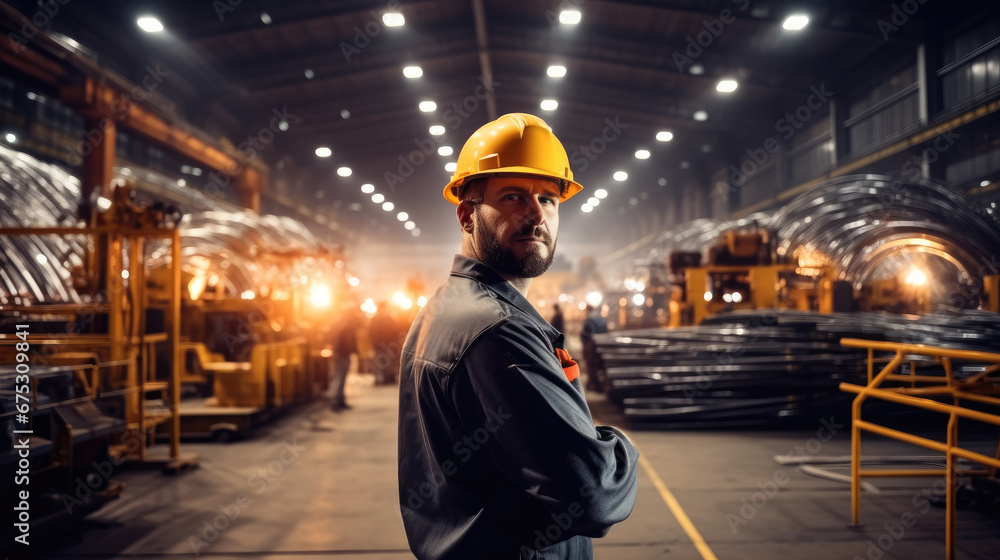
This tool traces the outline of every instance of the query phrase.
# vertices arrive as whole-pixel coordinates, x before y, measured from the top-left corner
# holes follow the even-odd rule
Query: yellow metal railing
[[[840,390],[856,394],[852,408],[851,486],[852,523],[858,525],[860,517],[860,491],[862,477],[899,477],[942,476],[941,470],[925,469],[861,469],[861,434],[862,430],[944,453],[946,462],[946,559],[953,560],[955,553],[956,482],[958,474],[957,459],[963,458],[989,468],[961,471],[961,474],[995,476],[1000,464],[1000,444],[994,457],[959,447],[958,438],[958,421],[963,418],[1000,426],[1000,415],[962,407],[961,400],[996,406],[1000,412],[1000,398],[993,396],[1000,394],[997,373],[1000,369],[1000,354],[920,345],[844,338],[840,341],[843,346],[868,349],[868,386],[840,383]],[[941,442],[883,426],[861,419],[861,407],[869,397],[948,415],[946,442]],[[953,360],[990,364],[982,372],[964,379],[954,378]],[[930,357],[943,366],[944,376],[916,375],[916,356]],[[874,355],[876,351],[894,353],[878,374],[874,376],[874,364],[885,360]],[[894,373],[909,358],[911,369],[909,374]],[[923,397],[951,397],[952,405]],[[899,387],[882,387],[886,382],[906,384]]]

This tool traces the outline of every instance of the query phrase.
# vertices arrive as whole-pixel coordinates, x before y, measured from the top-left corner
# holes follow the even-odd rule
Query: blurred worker
[[[563,336],[538,314],[526,298],[531,281],[551,266],[558,234],[559,204],[583,189],[572,177],[565,150],[542,119],[528,114],[507,114],[479,129],[462,148],[453,177],[443,195],[456,206],[462,241],[461,254],[455,256],[450,277],[416,316],[404,345],[400,381],[399,430],[399,487],[402,517],[410,548],[419,560],[565,559],[592,560],[592,537],[603,537],[612,525],[626,519],[634,506],[638,452],[622,432],[612,427],[595,427],[584,397],[578,367],[563,347]]]
[[[563,313],[558,304],[553,304],[553,316],[549,323],[560,333],[564,333],[565,326]]]
[[[594,334],[604,333],[608,332],[607,322],[601,314],[600,310],[588,304],[585,308],[585,320],[581,329],[580,337],[583,346],[585,370],[587,378],[587,389],[603,392],[604,388],[603,384],[597,375],[602,366],[593,338]]]
[[[369,329],[371,343],[374,354],[371,360],[372,368],[375,375],[376,384],[395,383],[397,378],[402,341],[398,320],[393,315],[388,303],[380,300],[377,305],[377,310],[371,321]]]
[[[339,319],[333,330],[333,341],[332,382],[334,390],[332,409],[337,412],[352,408],[347,404],[345,395],[346,381],[351,366],[351,354],[358,354],[357,335],[356,331],[358,324],[356,315],[351,309],[343,309]]]

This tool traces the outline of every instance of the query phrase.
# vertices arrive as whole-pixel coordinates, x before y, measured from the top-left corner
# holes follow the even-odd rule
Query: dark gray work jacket
[[[421,560],[593,559],[591,537],[604,537],[612,525],[627,519],[635,503],[638,451],[621,431],[611,427],[595,427],[578,379],[571,382],[554,350],[562,347],[563,336],[547,323],[515,288],[484,263],[456,255],[450,277],[417,315],[404,344],[400,374],[399,431],[399,492],[402,518],[411,551]]]

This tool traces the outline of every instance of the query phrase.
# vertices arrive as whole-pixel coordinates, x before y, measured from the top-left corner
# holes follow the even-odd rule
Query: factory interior
[[[581,192],[559,204],[559,241],[553,265],[530,285],[529,302],[563,334],[587,381],[586,400],[596,424],[624,429],[640,452],[635,508],[592,546],[597,560],[932,559],[997,560],[1000,552],[1000,3],[960,0],[304,0],[0,0],[0,506],[0,559],[413,559],[399,510],[409,493],[396,481],[400,356],[408,328],[446,278],[462,241],[454,207],[441,196],[469,136],[507,112],[541,116],[562,143]],[[335,364],[350,357],[340,402]],[[354,349],[339,346],[349,331]]]

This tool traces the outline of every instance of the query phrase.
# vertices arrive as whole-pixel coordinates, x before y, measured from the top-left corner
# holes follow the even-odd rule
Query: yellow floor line
[[[718,560],[690,519],[681,507],[679,503],[645,457],[640,454],[639,463],[651,480],[665,503],[702,556],[706,560]]]

